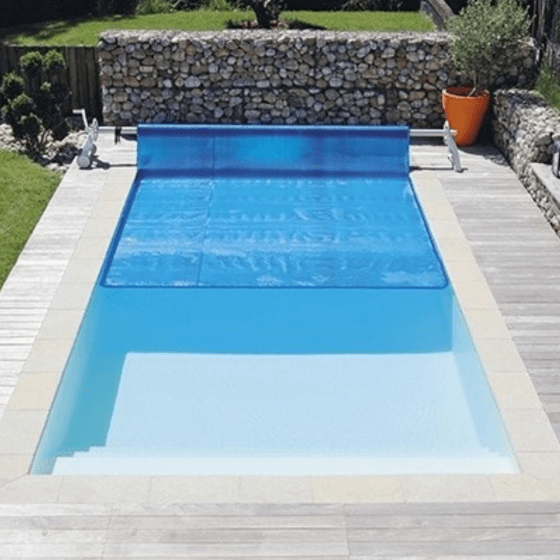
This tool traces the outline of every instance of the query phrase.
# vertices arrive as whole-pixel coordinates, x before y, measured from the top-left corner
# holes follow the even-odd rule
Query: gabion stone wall
[[[560,216],[556,202],[547,189],[531,169],[531,163],[551,163],[552,159],[553,135],[560,133],[560,116],[539,94],[527,90],[512,89],[496,91],[494,95],[492,122],[495,145],[501,150],[517,175],[554,229],[560,233]]]
[[[550,163],[552,159],[552,135],[560,132],[560,116],[545,101],[538,93],[532,91],[517,89],[507,89],[494,92],[492,123],[495,145],[503,152],[513,169],[522,180],[527,180],[530,175],[530,162]]]
[[[371,33],[351,32],[234,30],[215,32],[107,32],[102,35],[99,47],[104,123],[108,125],[133,125],[142,122],[311,124],[407,124],[414,127],[441,127],[443,122],[440,104],[441,89],[460,82],[448,52],[448,35],[444,33]],[[532,48],[528,46],[512,60],[512,75],[508,78],[521,86],[532,78],[534,59]]]

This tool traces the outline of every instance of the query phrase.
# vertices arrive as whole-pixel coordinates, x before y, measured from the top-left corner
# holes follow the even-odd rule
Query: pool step
[[[518,471],[510,458],[489,452],[483,455],[479,453],[457,457],[334,457],[218,457],[214,456],[200,457],[183,456],[180,449],[110,448],[94,447],[85,452],[76,452],[72,457],[58,457],[52,474],[57,475],[188,475],[192,476],[213,475],[231,476],[266,475],[281,475],[288,476],[344,474],[349,475],[404,474],[447,474],[474,473],[483,474],[499,472],[509,473]]]

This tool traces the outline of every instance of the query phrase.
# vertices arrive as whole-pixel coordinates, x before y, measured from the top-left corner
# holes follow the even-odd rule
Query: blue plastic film
[[[349,126],[345,127],[327,126],[251,126],[231,125],[217,126],[195,125],[138,125],[138,168],[154,170],[178,170],[190,174],[228,174],[258,176],[264,173],[299,174],[311,174],[315,176],[328,176],[334,174],[364,174],[369,176],[379,174],[409,174],[408,152],[409,138],[409,128],[400,126],[371,127],[367,126]]]
[[[409,131],[407,127],[265,126],[138,125],[138,176],[105,267],[102,282],[108,286],[339,287],[443,287],[448,283],[409,183]]]
[[[205,179],[168,175],[146,175],[140,180],[114,247],[104,281],[109,286],[333,287],[444,287],[447,283],[445,275],[407,178],[272,178],[260,179],[238,178]]]

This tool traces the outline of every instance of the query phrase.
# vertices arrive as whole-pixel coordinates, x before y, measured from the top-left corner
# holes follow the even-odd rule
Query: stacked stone
[[[560,115],[546,103],[539,94],[528,90],[511,89],[496,91],[494,95],[493,116],[494,143],[501,149],[513,169],[549,222],[556,231],[560,232],[560,213],[557,201],[531,169],[531,163],[551,163],[553,143],[552,135],[560,133]]]
[[[507,158],[511,166],[522,180],[527,179],[530,174],[530,166],[531,162],[550,163],[552,158],[552,135],[560,132],[560,116],[545,101],[538,93],[529,90],[509,89],[507,90],[498,90],[494,93],[493,118],[494,143],[498,146]]]
[[[142,122],[313,124],[407,124],[414,127],[441,127],[443,123],[440,101],[441,89],[460,82],[448,52],[449,36],[444,33],[383,33],[239,30],[214,32],[107,32],[102,35],[99,50],[105,124],[132,125]],[[522,84],[528,80],[527,67],[532,65],[531,53],[519,53],[513,65],[515,81]]]
[[[559,202],[552,192],[549,191],[545,183],[541,181],[537,174],[533,173],[527,184],[527,189],[533,199],[550,225],[559,237],[560,235],[560,206]]]

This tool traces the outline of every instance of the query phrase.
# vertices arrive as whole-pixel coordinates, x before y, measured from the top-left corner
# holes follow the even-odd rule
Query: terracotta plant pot
[[[489,107],[490,99],[490,94],[486,89],[474,96],[467,96],[473,88],[466,86],[449,87],[442,92],[442,106],[450,128],[457,131],[455,138],[457,146],[469,146],[476,142],[481,127]]]

